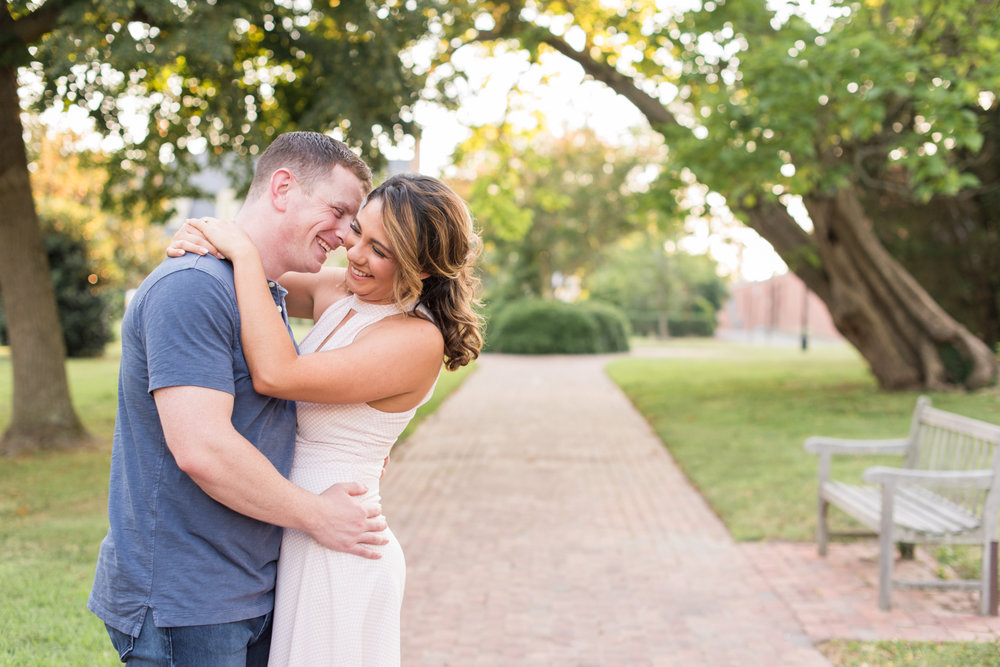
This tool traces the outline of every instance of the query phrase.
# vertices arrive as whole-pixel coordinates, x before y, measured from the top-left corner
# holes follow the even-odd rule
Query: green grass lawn
[[[804,352],[798,349],[684,340],[661,344],[641,343],[636,348],[649,347],[652,358],[630,358],[613,361],[607,369],[652,426],[690,480],[700,490],[737,540],[813,540],[816,522],[816,457],[804,451],[802,441],[811,435],[869,438],[906,436],[918,392],[879,392],[864,363],[851,347],[820,345]],[[835,642],[824,648],[837,665],[939,665],[1000,664],[993,644],[924,644],[909,642]],[[934,406],[1000,424],[1000,391],[994,389],[973,393],[930,393]],[[894,463],[898,458],[843,458],[834,464],[834,475],[859,479],[862,470],[879,462]],[[949,565],[978,567],[979,549],[971,549]],[[832,529],[860,528],[831,509]]]
[[[117,398],[118,350],[110,345],[105,358],[70,361],[67,367],[75,408],[95,439],[86,451],[30,453],[0,460],[0,660],[0,666],[90,666],[121,664],[111,647],[103,625],[85,606],[92,582],[99,544],[107,529],[106,507],[110,452]],[[404,439],[472,370],[468,367],[456,372],[443,372],[432,399],[420,411],[403,435]],[[12,375],[8,348],[0,348],[0,432],[10,421]]]

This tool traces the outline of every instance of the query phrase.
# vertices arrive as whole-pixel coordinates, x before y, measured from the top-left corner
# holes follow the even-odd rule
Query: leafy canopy
[[[580,64],[588,73],[632,100],[667,141],[676,171],[686,167],[735,205],[787,193],[804,195],[842,185],[848,177],[867,179],[876,187],[893,188],[887,173],[907,173],[906,187],[918,201],[936,194],[953,194],[978,183],[979,178],[967,168],[969,158],[984,146],[980,122],[984,111],[996,111],[995,91],[1000,90],[1000,14],[993,0],[871,0],[832,3],[828,13],[808,12],[812,3],[721,0],[686,3],[527,0],[523,2],[453,2],[439,20],[448,27],[439,46],[445,53],[475,40],[529,51],[535,56],[555,49]]]
[[[234,169],[245,186],[251,173],[250,158],[281,132],[294,128],[332,132],[359,149],[373,164],[380,164],[379,143],[397,142],[416,131],[411,114],[425,76],[404,62],[401,53],[427,30],[426,18],[415,2],[387,2],[376,6],[356,0],[309,3],[298,0],[253,1],[245,0],[149,0],[139,4],[129,0],[50,0],[43,4],[18,0],[6,4],[21,30],[21,47],[6,35],[0,55],[28,68],[23,80],[38,82],[21,90],[35,109],[83,106],[117,152],[108,199],[127,204],[143,200],[157,202],[191,189],[186,180],[191,171],[209,164]]]

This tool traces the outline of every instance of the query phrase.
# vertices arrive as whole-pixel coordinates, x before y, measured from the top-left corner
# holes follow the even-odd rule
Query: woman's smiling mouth
[[[359,271],[352,263],[349,268],[350,271],[355,277],[363,279],[364,278],[369,278],[374,277],[370,274],[364,273]]]

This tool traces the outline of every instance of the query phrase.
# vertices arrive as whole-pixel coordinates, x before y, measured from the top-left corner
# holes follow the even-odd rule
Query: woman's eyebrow
[[[393,253],[391,249],[386,245],[375,239],[371,239],[371,243],[376,246],[382,249],[384,253],[392,255]]]
[[[355,217],[354,222],[358,226],[361,237],[366,238],[370,244],[379,248],[386,254],[394,255],[390,247],[381,241],[365,234],[365,230],[363,225],[359,219]]]

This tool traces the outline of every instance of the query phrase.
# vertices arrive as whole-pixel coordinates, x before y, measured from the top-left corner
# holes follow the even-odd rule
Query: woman
[[[254,385],[258,392],[298,402],[297,438],[291,481],[317,494],[336,482],[361,481],[377,502],[380,474],[389,450],[419,406],[431,396],[442,362],[451,371],[476,359],[482,344],[479,318],[473,310],[476,279],[471,268],[479,247],[465,203],[441,181],[425,176],[395,176],[372,191],[345,240],[347,269],[325,269],[318,274],[287,274],[279,280],[288,291],[287,306],[290,317],[312,317],[317,322],[296,350],[275,307],[256,248],[234,223],[190,221],[216,249],[233,261],[243,343]],[[303,532],[285,530],[279,559],[270,665],[399,665],[399,616],[405,573],[403,553],[391,530],[385,531],[390,543],[379,548],[382,558],[373,560],[324,549]]]

